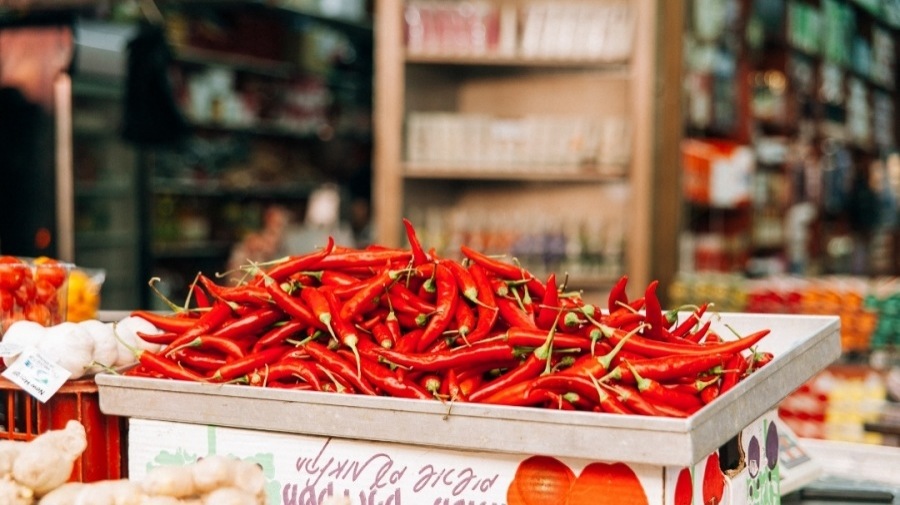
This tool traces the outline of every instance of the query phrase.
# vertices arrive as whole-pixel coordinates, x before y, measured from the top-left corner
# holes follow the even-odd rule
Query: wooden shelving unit
[[[586,8],[625,7],[633,16],[633,47],[626,58],[585,57],[580,55],[525,56],[518,46],[513,52],[473,54],[425,53],[408,49],[405,40],[405,11],[410,3],[402,0],[376,1],[373,196],[376,239],[387,246],[403,244],[401,217],[410,217],[432,244],[452,253],[454,241],[432,230],[433,218],[450,219],[453,212],[466,212],[469,218],[492,219],[491,223],[468,223],[495,236],[505,234],[495,228],[514,220],[535,221],[524,225],[538,227],[538,220],[554,231],[577,230],[589,235],[598,231],[582,225],[593,220],[621,227],[623,247],[617,268],[570,274],[573,285],[590,284],[585,290],[606,290],[604,284],[627,272],[632,286],[645,286],[651,275],[651,223],[655,134],[657,21],[657,0],[591,0],[582,3]],[[589,121],[619,118],[627,120],[628,155],[622,163],[608,163],[600,159],[559,164],[520,159],[498,163],[483,159],[462,163],[435,163],[410,159],[410,113],[450,114],[452,118],[480,115],[499,121],[547,117]],[[514,11],[521,30],[530,9],[548,2],[521,0],[496,2],[497,8],[508,14]],[[490,252],[516,255],[516,248],[504,250],[496,244],[485,248]],[[464,142],[452,155],[477,147]],[[618,234],[605,229],[607,246]],[[566,247],[582,245],[570,234]],[[567,269],[565,262],[558,265],[552,262],[546,267]]]

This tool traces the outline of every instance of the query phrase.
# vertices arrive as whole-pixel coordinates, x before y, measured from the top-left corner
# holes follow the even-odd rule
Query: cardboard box
[[[768,413],[747,426],[731,444],[691,466],[662,466],[554,456],[553,441],[547,439],[545,451],[539,455],[463,451],[413,445],[260,431],[140,419],[131,419],[129,431],[129,478],[140,481],[154,466],[185,465],[210,454],[229,455],[259,463],[265,471],[269,505],[321,504],[327,496],[348,496],[350,504],[433,504],[438,505],[523,503],[515,500],[541,495],[536,479],[545,486],[558,486],[559,497],[583,491],[600,503],[682,505],[716,503],[723,505],[776,504],[780,501],[779,481],[778,432],[774,413]],[[729,462],[724,461],[729,451],[736,456]],[[726,463],[734,466],[723,471],[720,465]],[[364,422],[359,419],[349,419],[345,422]]]

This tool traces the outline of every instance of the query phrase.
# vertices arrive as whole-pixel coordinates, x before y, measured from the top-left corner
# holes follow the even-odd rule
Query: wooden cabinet
[[[513,255],[535,273],[568,273],[571,289],[602,290],[625,272],[637,287],[649,281],[654,140],[656,0],[591,0],[568,2],[490,0],[483,2],[427,2],[384,0],[376,2],[373,199],[377,241],[389,245],[403,245],[402,217],[413,220],[423,242],[449,257],[457,256],[460,242],[494,254]]]

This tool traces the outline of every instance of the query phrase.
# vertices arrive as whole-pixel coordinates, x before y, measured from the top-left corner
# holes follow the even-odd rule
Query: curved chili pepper
[[[213,350],[225,355],[226,360],[234,360],[242,358],[245,354],[243,349],[231,339],[219,336],[203,335],[194,338],[188,342],[177,346],[170,346],[166,348],[165,355],[168,357],[180,350],[186,348],[199,348]]]
[[[179,334],[172,332],[152,333],[148,333],[137,331],[136,335],[142,340],[149,343],[163,345],[168,345],[178,338]]]
[[[694,377],[717,366],[723,366],[729,355],[721,354],[703,354],[699,355],[678,355],[640,360],[628,361],[626,366],[618,365],[607,376],[630,384],[636,381],[633,371],[637,371],[641,376],[663,382],[677,378]]]
[[[322,260],[330,255],[334,249],[335,245],[333,237],[329,236],[326,244],[322,249],[302,255],[292,256],[285,258],[271,268],[262,276],[256,278],[253,283],[257,285],[261,285],[265,283],[267,278],[274,279],[277,283],[282,281],[291,275],[297,272],[311,269],[318,266]]]
[[[532,352],[523,362],[513,369],[503,374],[474,391],[469,396],[470,401],[477,402],[517,383],[533,379],[540,375],[545,367],[545,358],[538,355],[538,352]]]
[[[455,310],[459,300],[457,285],[452,273],[444,264],[438,263],[434,268],[437,290],[437,297],[434,314],[429,320],[415,348],[419,352],[423,351],[429,347],[438,339],[453,319]]]
[[[463,341],[467,341],[466,337],[469,335],[476,325],[475,318],[475,313],[465,300],[459,300],[456,304],[456,309],[454,313],[454,319],[459,336]]]
[[[198,279],[201,274],[198,275],[191,284],[188,293],[188,300],[192,297],[195,299],[196,307],[203,309],[211,307],[212,303],[208,295],[198,284]]]
[[[198,319],[193,317],[186,317],[179,315],[168,315],[150,311],[142,310],[134,310],[129,314],[134,317],[139,317],[151,323],[157,328],[165,332],[170,332],[180,334],[186,331],[196,324]]]
[[[633,335],[627,339],[624,349],[649,357],[661,357],[673,355],[695,355],[718,354],[730,355],[744,350],[756,344],[770,333],[770,329],[764,329],[737,339],[720,343],[701,346],[655,341],[637,335]],[[628,334],[620,330],[600,325],[600,329],[612,343],[616,344]]]
[[[725,362],[723,372],[721,378],[719,395],[724,394],[735,386],[746,372],[749,366],[747,359],[740,353],[735,353]]]
[[[404,398],[421,399],[433,399],[434,395],[418,384],[414,382],[403,380],[398,377],[387,368],[372,360],[364,358],[361,361],[363,377],[376,387],[392,396]]]
[[[311,361],[299,359],[282,359],[277,362],[264,368],[261,372],[264,382],[268,383],[290,377],[295,377],[300,379],[311,386],[312,389],[318,391],[322,390],[322,385],[315,364]]]
[[[700,328],[693,332],[688,333],[683,339],[683,340],[695,343],[700,343],[709,332],[711,325],[711,321],[707,320]]]
[[[536,322],[537,327],[544,329],[549,329],[558,323],[556,322],[561,314],[561,309],[555,274],[551,273],[548,277],[545,285],[546,291],[537,313]]]
[[[673,329],[671,330],[671,334],[675,337],[680,338],[684,338],[695,325],[699,324],[708,307],[708,303],[702,303],[697,309],[693,311],[680,323]]]
[[[663,314],[659,300],[656,294],[656,290],[658,285],[658,281],[654,280],[647,287],[645,293],[645,321],[647,325],[644,330],[644,336],[654,340],[662,340],[662,331],[664,327],[663,322]]]
[[[637,371],[632,368],[632,373],[635,379],[638,392],[643,396],[651,400],[655,404],[666,404],[681,410],[687,414],[692,413],[702,408],[703,404],[697,395],[683,392],[676,389],[667,388],[658,381],[641,376]]]
[[[317,288],[309,287],[303,287],[300,292],[301,299],[307,304],[315,318],[322,325],[334,336],[334,333],[331,324],[333,316],[330,306],[322,291]]]
[[[280,310],[272,308],[262,308],[256,310],[245,316],[235,320],[230,321],[224,324],[218,329],[211,333],[211,335],[231,339],[247,335],[256,335],[261,332],[268,329],[270,326],[279,321],[284,317],[284,313]]]
[[[532,316],[524,311],[517,303],[516,301],[508,298],[500,297],[496,299],[496,305],[499,312],[499,316],[508,326],[532,329],[538,329]]]
[[[241,304],[264,305],[269,299],[269,295],[263,288],[257,285],[245,284],[229,287],[219,285],[205,275],[201,275],[199,278],[200,283],[207,289],[214,298],[228,302]]]
[[[194,371],[183,367],[174,361],[161,355],[143,350],[136,353],[138,363],[150,371],[158,373],[166,378],[173,379],[200,382],[205,380],[201,375]]]
[[[421,371],[438,371],[456,367],[464,367],[494,363],[504,363],[515,357],[515,350],[504,342],[481,342],[468,347],[460,347],[440,352],[416,354],[400,352],[381,348],[375,348],[374,352],[389,362]]]
[[[296,297],[287,292],[282,285],[273,280],[265,283],[265,288],[272,298],[275,305],[287,314],[306,325],[315,327],[324,330],[328,329],[326,325],[321,321],[305,303],[302,297]],[[303,288],[303,291],[310,289],[315,288]]]
[[[261,350],[255,353],[247,354],[241,358],[228,363],[217,370],[213,375],[209,377],[209,380],[218,382],[223,381],[229,381],[248,374],[253,371],[266,365],[272,364],[294,349],[288,346],[277,346]]]
[[[548,330],[534,328],[510,327],[505,334],[505,339],[508,344],[513,346],[532,347],[540,347],[546,343],[548,336]],[[595,343],[581,335],[577,334],[565,333],[556,331],[553,337],[553,344],[555,348],[562,349],[574,349],[589,350],[598,348],[599,343]]]
[[[324,290],[322,293],[329,307],[329,311],[333,316],[331,321],[334,332],[340,343],[348,347],[352,352],[356,360],[357,369],[356,373],[358,377],[361,371],[359,347],[364,345],[368,342],[360,339],[354,326],[347,320],[341,316],[340,309],[340,303],[334,294],[329,290]]]
[[[629,304],[626,290],[628,277],[627,275],[623,275],[612,288],[608,297],[608,310],[609,314],[613,314]]]
[[[519,406],[530,406],[539,405],[551,401],[555,398],[553,392],[546,389],[532,388],[532,382],[527,380],[511,385],[504,389],[500,390],[489,396],[482,399],[479,403],[496,405]]]
[[[402,311],[424,313],[431,313],[435,311],[435,305],[423,299],[403,284],[404,283],[397,282],[390,286],[388,290],[388,295],[385,299],[385,304],[389,303],[392,308]]]
[[[292,320],[284,324],[276,326],[271,329],[261,336],[252,346],[251,352],[257,352],[263,349],[284,343],[286,339],[290,338],[300,332],[307,327],[305,322]]]
[[[411,250],[413,264],[414,266],[426,263],[431,260],[425,252],[418,239],[413,225],[407,218],[403,218],[402,220]]]
[[[636,325],[642,323],[644,320],[644,315],[639,312],[634,312],[629,309],[619,309],[619,310],[600,319],[601,324],[614,328],[629,331]]]
[[[478,291],[478,302],[476,306],[477,315],[476,324],[472,331],[467,337],[466,341],[471,344],[479,341],[487,337],[493,328],[499,316],[499,310],[496,305],[496,300],[493,292],[491,288],[489,279],[483,267],[474,263],[468,268],[474,281]]]
[[[343,271],[331,269],[322,270],[318,277],[321,285],[333,287],[336,295],[340,298],[351,296],[356,290],[361,289],[362,285],[361,279]]]
[[[608,389],[616,395],[614,396],[637,415],[656,416],[662,414],[659,410],[645,398],[640,395],[638,391],[622,384],[608,383],[601,383],[601,386]]]
[[[411,258],[411,253],[407,251],[388,249],[382,250],[352,250],[348,252],[335,252],[327,256],[317,263],[316,267],[324,270],[331,269],[350,271],[355,268],[365,268],[366,270],[372,267],[382,267],[386,265],[395,266],[408,264]]]
[[[525,269],[516,265],[497,260],[464,245],[460,247],[462,253],[468,258],[474,262],[480,265],[487,270],[492,272],[504,279],[515,281],[527,281],[535,278]]]
[[[353,386],[359,392],[370,395],[377,395],[377,392],[365,377],[357,374],[356,368],[350,363],[345,360],[339,355],[325,346],[315,341],[309,341],[304,346],[311,357],[326,369],[336,376],[345,380]]]
[[[449,260],[440,260],[452,273],[460,291],[464,298],[474,303],[479,303],[479,289],[471,273],[461,264],[455,261]]]
[[[211,308],[197,319],[194,325],[189,328],[180,335],[180,338],[189,340],[195,337],[213,332],[221,326],[227,321],[232,318],[233,311],[232,306],[228,303],[220,300],[216,300]]]
[[[189,366],[190,368],[204,373],[213,372],[226,364],[225,358],[191,348],[183,348],[176,352],[173,358],[174,361]]]
[[[346,321],[354,321],[359,316],[377,307],[378,305],[379,296],[386,291],[389,285],[395,282],[399,275],[398,271],[387,269],[382,271],[378,274],[363,282],[362,288],[358,290],[355,294],[341,305],[337,313]]]
[[[718,382],[710,385],[703,389],[700,393],[700,399],[704,404],[708,404],[714,400],[718,397],[720,392],[720,388]]]

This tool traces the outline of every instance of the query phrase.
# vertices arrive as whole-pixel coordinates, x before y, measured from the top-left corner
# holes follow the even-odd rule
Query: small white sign
[[[62,386],[71,375],[69,371],[40,354],[33,348],[28,348],[23,351],[17,360],[4,371],[2,375],[19,386],[25,391],[43,403],[50,399]]]

